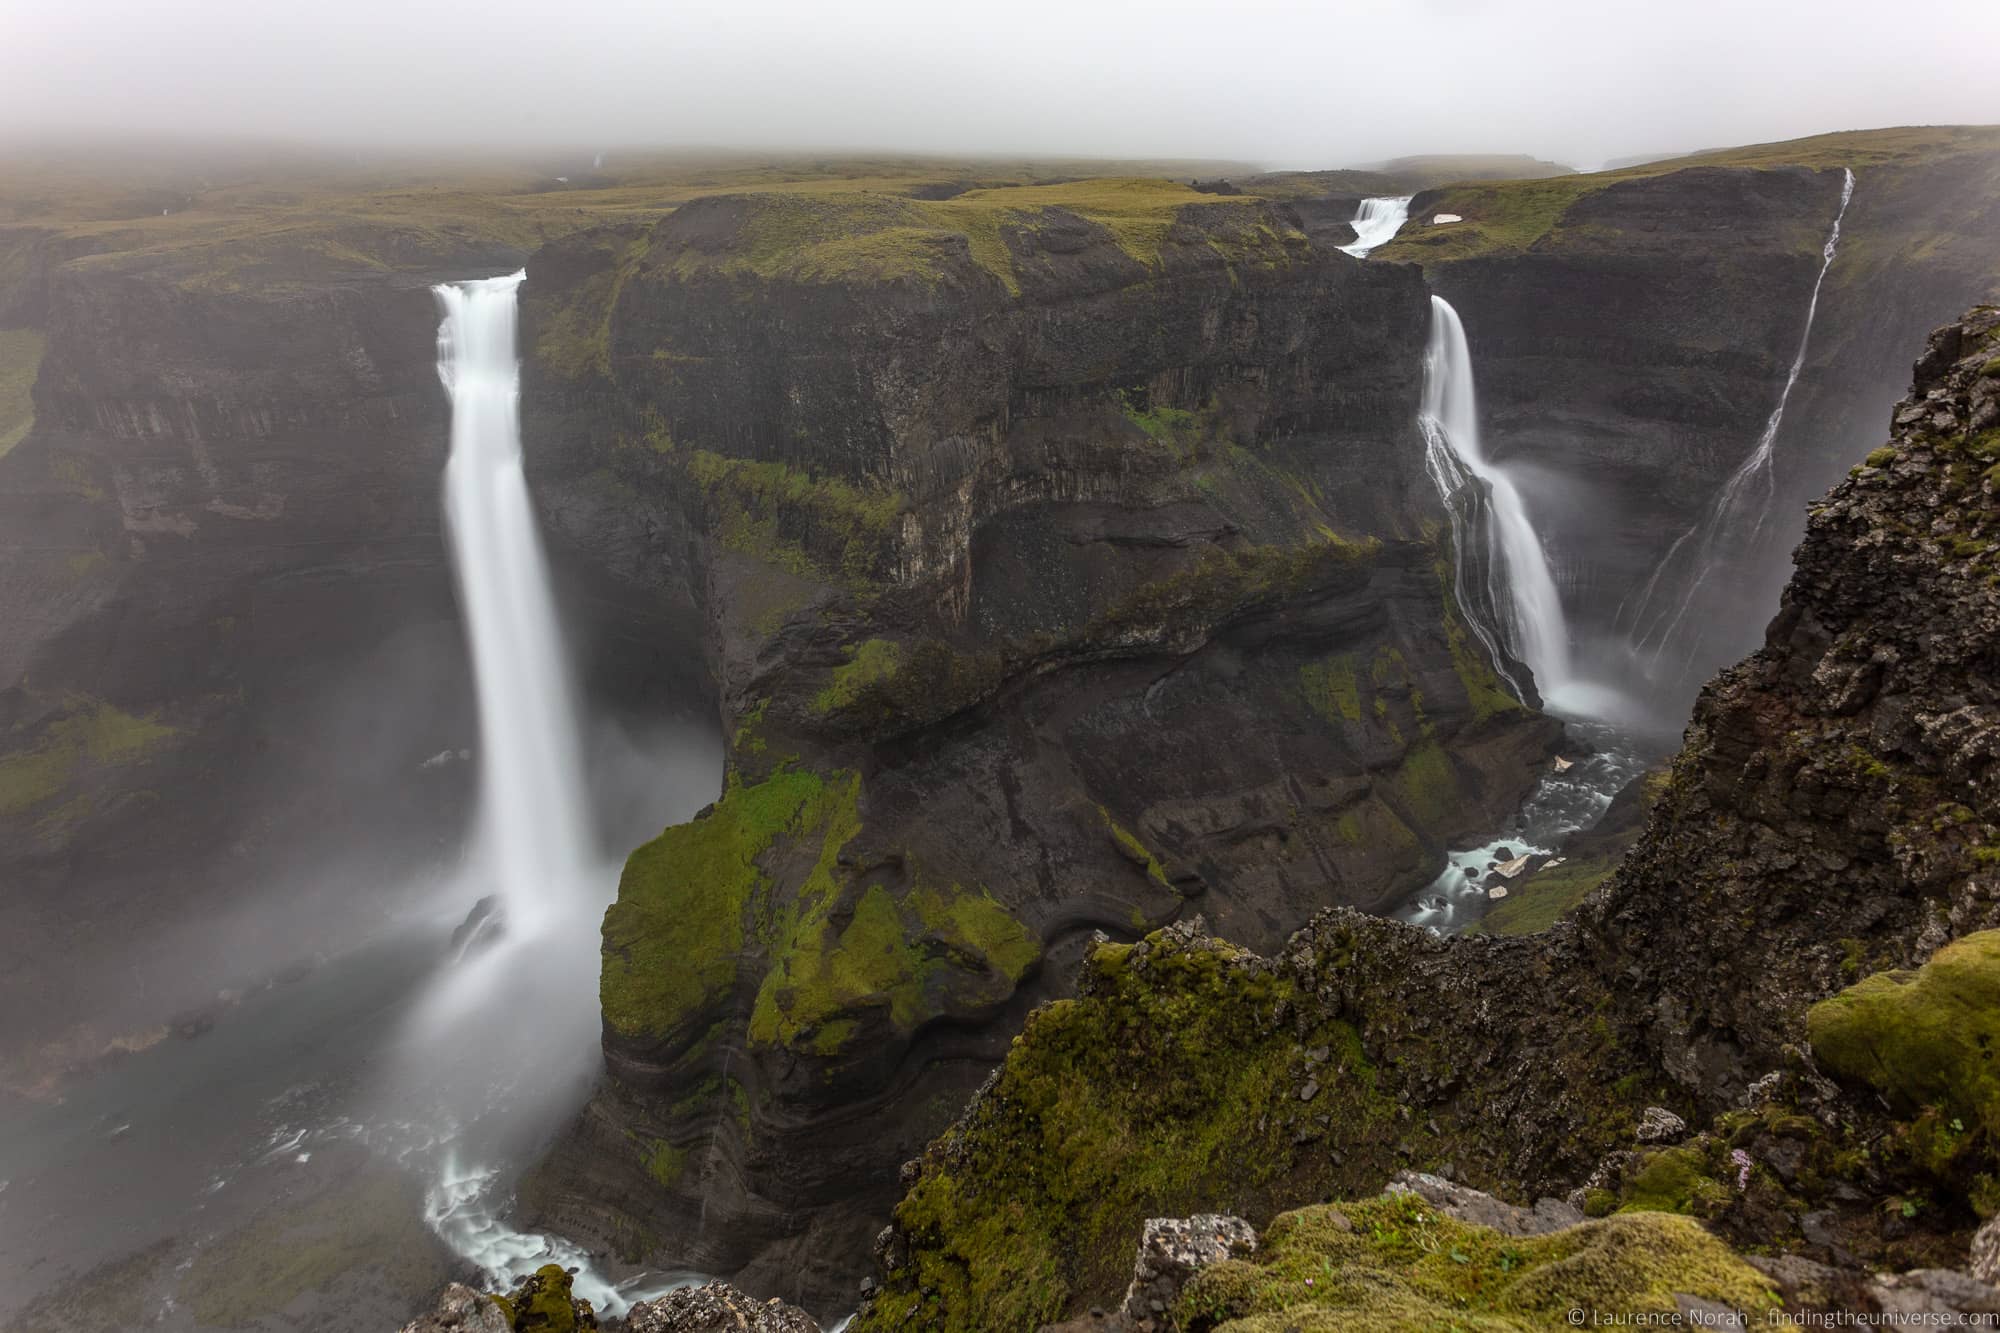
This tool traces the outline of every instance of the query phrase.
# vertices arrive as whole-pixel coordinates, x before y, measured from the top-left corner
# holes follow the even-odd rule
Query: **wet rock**
[[[1648,1106],[1642,1113],[1636,1136],[1639,1142],[1651,1144],[1676,1141],[1687,1134],[1688,1127],[1682,1118],[1662,1107]]]
[[[512,1327],[499,1305],[489,1297],[456,1282],[446,1288],[434,1310],[404,1325],[399,1333],[512,1333]]]
[[[2000,1289],[1964,1273],[1939,1269],[1921,1269],[1898,1274],[1883,1275],[1868,1284],[1868,1293],[1878,1308],[1885,1314],[2000,1314]]]
[[[1583,1222],[1584,1212],[1566,1201],[1548,1197],[1538,1200],[1530,1209],[1510,1204],[1485,1193],[1448,1180],[1435,1173],[1404,1171],[1395,1174],[1384,1191],[1390,1194],[1413,1194],[1423,1198],[1447,1215],[1465,1223],[1489,1227],[1504,1234],[1518,1236],[1547,1234]]]
[[[1129,1319],[1158,1318],[1173,1302],[1184,1285],[1200,1270],[1223,1260],[1247,1258],[1256,1251],[1257,1239],[1254,1229],[1240,1217],[1216,1214],[1201,1214],[1186,1218],[1147,1219],[1139,1246],[1132,1277],[1120,1310]]]
[[[719,1280],[699,1287],[681,1289],[658,1299],[634,1305],[625,1320],[626,1333],[821,1333],[819,1324],[805,1312],[775,1298],[760,1301]]]

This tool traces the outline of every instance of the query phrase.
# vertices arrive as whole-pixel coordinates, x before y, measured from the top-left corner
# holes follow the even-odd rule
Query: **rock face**
[[[242,235],[224,208],[217,242],[177,248],[154,234],[0,226],[0,323],[32,326],[0,330],[0,379],[12,383],[18,349],[31,349],[32,417],[16,443],[0,420],[0,621],[0,877],[8,884],[0,919],[24,958],[62,957],[62,968],[0,967],[0,1001],[11,1015],[0,1080],[11,1091],[35,1090],[57,1069],[258,977],[248,959],[276,969],[375,930],[374,909],[419,869],[455,859],[478,740],[442,527],[439,480],[447,448],[447,407],[436,370],[438,313],[429,283],[518,266],[522,253],[468,231],[440,236],[393,225],[349,223],[328,241],[304,225]],[[596,697],[655,689],[702,702],[699,653],[671,661],[672,601],[625,587],[560,544],[555,552]]]
[[[914,1168],[878,1254],[884,1283],[861,1328],[1002,1329],[1048,1320],[1105,1296],[1142,1218],[1227,1204],[1254,1221],[1292,1203],[1357,1192],[1409,1165],[1517,1198],[1564,1193],[1593,1215],[1621,1207],[1691,1213],[1737,1242],[1773,1246],[1850,1275],[1876,1266],[1926,1270],[1962,1265],[1994,1165],[1980,1062],[1957,1003],[1992,986],[1993,846],[2000,833],[1989,746],[2000,616],[1990,572],[2000,501],[1988,473],[2000,459],[2000,310],[1985,307],[1933,336],[1894,436],[1816,509],[1767,646],[1707,689],[1645,833],[1607,884],[1545,935],[1447,940],[1346,912],[1324,912],[1268,961],[1209,938],[1192,922],[1088,954],[1077,999],[1034,1012],[999,1075]],[[1960,1299],[1914,1271],[1884,1287],[1879,1302]],[[1878,1086],[1914,1061],[1939,1068],[1963,1105],[1926,1084]],[[1676,1146],[1655,1146],[1670,1115],[1708,1127]],[[1929,1042],[1906,1059],[1849,1058],[1899,1039]],[[1958,937],[1924,972],[1853,984],[1870,971],[1910,968]],[[1848,1095],[1814,1069],[1808,1049],[1862,1094]]]
[[[1488,453],[1522,469],[1527,502],[1564,578],[1566,609],[1580,634],[1648,639],[1644,657],[1678,707],[1717,669],[1752,648],[1786,577],[1784,555],[1802,534],[1797,515],[1879,439],[1880,424],[1906,385],[1899,366],[1911,345],[1973,302],[2000,297],[1987,237],[2000,227],[2000,135],[1989,129],[1943,129],[1903,141],[1868,134],[1832,135],[1771,151],[1713,155],[1715,163],[1550,182],[1434,191],[1416,200],[1411,216],[1428,216],[1442,199],[1469,219],[1453,227],[1412,226],[1373,258],[1415,261],[1464,319],[1477,367]],[[1720,550],[1733,576],[1706,580],[1674,633],[1660,634],[1699,571],[1689,558],[1700,539],[1672,551],[1751,452],[1779,401],[1802,335],[1828,229],[1839,209],[1844,165],[1856,173],[1836,260],[1827,272],[1804,364],[1775,443],[1773,489],[1744,511],[1768,516],[1750,542],[1748,521],[1723,532]]]
[[[572,536],[703,600],[731,745],[729,781],[713,810],[635,853],[605,927],[606,1089],[525,1196],[539,1220],[819,1304],[846,1299],[903,1159],[942,1128],[1031,1004],[1062,992],[1091,931],[1128,937],[1199,907],[1238,938],[1273,947],[1318,904],[1387,905],[1434,874],[1444,842],[1505,817],[1548,755],[1555,728],[1502,694],[1452,607],[1415,425],[1427,300],[1414,270],[1361,264],[1311,242],[1281,208],[1141,182],[931,202],[765,196],[700,200],[652,228],[590,233],[546,249],[529,264],[527,411],[542,491]]]
[[[820,1333],[820,1325],[803,1311],[775,1300],[757,1301],[726,1283],[714,1282],[677,1291],[655,1301],[635,1304],[624,1322],[625,1333]]]

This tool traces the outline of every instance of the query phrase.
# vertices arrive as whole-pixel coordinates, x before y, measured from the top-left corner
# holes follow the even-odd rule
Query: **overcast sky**
[[[354,141],[710,145],[1233,157],[1286,166],[1339,165],[1416,152],[1521,151],[1592,167],[1608,157],[1758,141],[1891,123],[2000,122],[2000,0],[1657,0],[1393,0],[1308,4],[1263,0],[983,0],[716,0],[482,0],[348,0],[307,5],[283,0],[0,0],[0,130],[141,129]]]

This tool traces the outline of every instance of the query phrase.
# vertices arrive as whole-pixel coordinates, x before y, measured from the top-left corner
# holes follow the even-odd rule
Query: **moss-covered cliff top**
[[[1468,181],[1422,192],[1412,206],[1412,221],[1392,242],[1375,252],[1375,258],[1425,262],[1521,252],[1562,238],[1566,218],[1580,202],[1612,186],[1695,168],[1750,169],[1802,168],[1818,171],[1918,164],[1960,155],[2000,153],[2000,126],[1942,126],[1841,132],[1776,143],[1713,150],[1600,172],[1529,179]],[[1432,226],[1427,221],[1438,214],[1458,215],[1463,221]]]
[[[1199,241],[1235,257],[1262,248],[1278,259],[1288,243],[1304,243],[1303,235],[1256,197],[1203,194],[1175,182],[1136,177],[1109,177],[1059,183],[971,189],[939,200],[890,191],[789,189],[717,196],[690,205],[668,234],[655,236],[654,257],[679,274],[707,268],[812,282],[917,280],[929,285],[939,281],[952,256],[963,251],[1015,293],[1021,286],[1016,261],[1022,250],[1044,248],[1043,230],[1087,224],[1081,234],[1054,242],[1064,249],[1106,238],[1131,259],[1155,269],[1170,231],[1195,209],[1211,213]]]
[[[165,149],[157,152],[15,151],[0,157],[0,309],[38,251],[54,245],[62,261],[165,269],[183,285],[205,290],[284,287],[336,279],[497,267],[556,237],[613,222],[658,219],[690,200],[721,194],[862,197],[918,203],[966,199],[940,216],[971,218],[959,230],[990,231],[975,215],[994,205],[977,197],[996,188],[1055,189],[1042,205],[1091,195],[1091,182],[1113,177],[1190,195],[1162,178],[1226,173],[1241,164],[1167,161],[1115,161],[657,153],[627,156],[601,168],[487,158],[437,160],[408,157],[366,163],[301,152]],[[1145,233],[1162,202],[1100,196],[1095,211]]]

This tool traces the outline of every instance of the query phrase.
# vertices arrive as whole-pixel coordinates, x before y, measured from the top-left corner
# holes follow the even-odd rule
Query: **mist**
[[[1590,169],[1610,159],[1893,124],[2000,120],[1989,57],[2000,43],[2000,9],[1986,0],[1949,0],[1917,8],[1852,1],[1745,5],[1713,0],[1655,8],[1576,0],[1430,0],[1402,5],[1201,0],[1145,4],[1033,1],[1001,9],[880,0],[838,7],[780,0],[733,4],[454,4],[359,0],[336,7],[207,0],[162,7],[139,0],[90,0],[63,7],[6,0],[0,60],[0,123],[15,137],[136,132],[273,137],[349,145],[549,147],[659,145],[1226,158],[1286,167],[1356,164],[1417,152],[1527,152]]]

